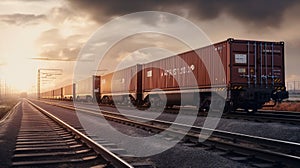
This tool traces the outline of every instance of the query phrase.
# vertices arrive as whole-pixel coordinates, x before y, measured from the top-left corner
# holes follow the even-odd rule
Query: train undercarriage
[[[224,108],[223,112],[232,112],[238,109],[242,109],[247,112],[255,112],[259,109],[263,108],[264,104],[271,101],[276,102],[274,103],[280,102],[284,99],[288,98],[288,92],[284,90],[265,89],[255,88],[247,89],[235,90],[230,90],[225,93],[224,89],[222,90],[215,91],[193,92],[195,91],[178,92],[174,91],[158,92],[153,93],[149,92],[143,95],[137,96],[133,96],[129,94],[114,96],[108,95],[101,98],[100,103],[114,105],[112,104],[137,106],[146,108],[153,107],[173,108],[175,106],[192,106],[196,107],[200,111],[208,111],[213,106],[217,106],[216,109]],[[142,99],[137,99],[136,97],[140,97]],[[212,101],[216,101],[213,104]]]

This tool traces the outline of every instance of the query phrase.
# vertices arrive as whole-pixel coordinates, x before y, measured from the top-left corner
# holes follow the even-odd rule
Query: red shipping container
[[[64,89],[60,88],[57,88],[59,89],[55,89],[53,92],[53,98],[57,99],[61,99],[63,97],[63,93],[62,90]]]
[[[153,89],[162,89],[167,96],[168,102],[167,104],[180,105],[180,95],[189,95],[182,99],[190,99],[186,102],[191,102],[196,105],[195,93],[200,92],[203,99],[210,100],[210,93],[222,90],[228,90],[226,101],[235,103],[236,107],[241,107],[246,109],[251,108],[255,109],[260,108],[266,102],[272,99],[276,101],[277,98],[281,99],[287,97],[285,90],[284,51],[284,42],[275,42],[242,40],[228,39],[228,40],[205,47],[152,62],[143,65],[143,98],[145,99],[150,95],[161,95]]]
[[[138,98],[141,94],[141,89],[142,85],[141,82],[142,78],[141,75],[142,71],[141,70],[142,66],[140,65],[135,65],[118,71],[101,76],[101,99],[110,99],[110,102],[113,95],[114,97],[114,101],[127,101],[126,99],[130,96],[134,99],[138,99]]]
[[[73,98],[73,84],[65,86],[63,88],[63,98],[69,99]]]

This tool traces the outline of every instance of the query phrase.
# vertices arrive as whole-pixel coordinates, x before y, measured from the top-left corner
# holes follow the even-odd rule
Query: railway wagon
[[[171,107],[175,105],[194,105],[203,110],[209,108],[211,96],[212,92],[217,89],[221,91],[226,89],[228,82],[226,74],[227,75],[229,59],[226,55],[226,47],[223,48],[223,43],[218,43],[216,44],[199,49],[190,51],[152,62],[144,64],[143,69],[143,99],[146,104],[158,106],[166,105],[167,107]],[[218,60],[219,66],[215,65]]]
[[[53,90],[49,91],[43,92],[41,94],[41,98],[48,99],[52,99],[53,97]]]
[[[139,65],[139,64],[120,70],[104,75],[101,76],[101,88],[100,86],[101,103],[106,104],[111,104],[115,103],[122,104],[139,104],[142,99],[142,70],[142,65]]]
[[[216,93],[217,90],[227,90],[226,105],[226,110],[230,110],[240,108],[247,110],[251,109],[255,111],[271,100],[277,102],[288,97],[288,93],[285,87],[284,54],[284,42],[278,42],[254,41],[229,39],[228,40],[192,51],[187,52],[153,62],[147,63],[143,65],[143,98],[146,103],[159,105],[161,101],[161,92],[157,92],[153,89],[158,88],[163,90],[163,94],[167,95],[167,106],[182,105],[181,97],[184,99],[184,104],[199,104],[199,109],[208,109],[211,99],[211,95]],[[216,59],[220,59],[223,66],[215,66]],[[193,84],[190,82],[193,76],[195,77],[197,82]],[[219,73],[224,70],[224,75]],[[200,99],[195,98],[200,94]]]
[[[63,88],[58,88],[54,90],[53,91],[53,98],[56,99],[62,99],[64,97],[63,94]]]
[[[62,89],[63,99],[66,100],[73,100],[73,96],[74,98],[73,93],[74,95],[73,89],[75,84],[69,84],[71,85],[64,86]]]
[[[170,107],[176,105],[198,105],[198,109],[205,110],[210,108],[211,99],[212,95],[216,95],[220,91],[227,91],[225,111],[230,111],[241,107],[247,111],[251,109],[255,111],[271,100],[278,103],[289,96],[285,86],[284,47],[284,42],[278,42],[257,41],[249,40],[236,40],[231,38],[222,42],[155,61],[149,62],[142,65],[137,65],[130,67],[108,74],[101,76],[93,76],[73,84],[73,93],[75,100],[96,101],[101,102],[105,104],[118,103],[126,104],[131,102],[135,105],[146,105],[161,106],[162,99],[166,97],[166,105]],[[50,92],[43,95],[43,97],[56,98],[54,95],[59,95],[59,89],[56,94],[52,90],[52,97]],[[62,88],[62,98],[66,95],[70,95],[70,90],[66,93],[67,88]],[[222,66],[216,66],[216,60],[220,60]],[[195,83],[191,82],[195,78]]]
[[[271,100],[275,102],[280,102],[284,99],[288,98],[288,93],[285,86],[285,60],[284,42],[249,41],[241,40],[235,40],[231,39],[227,42],[230,47],[229,54],[231,58],[230,67],[231,68],[229,88],[231,92],[230,100],[234,108],[241,107],[245,109],[253,109],[254,111],[262,107],[267,102]]]
[[[74,96],[76,97],[75,101],[86,101],[90,102],[92,101],[96,101],[98,102],[100,100],[96,100],[100,97],[100,76],[96,76],[94,75],[92,76],[74,83],[75,87],[73,87]]]

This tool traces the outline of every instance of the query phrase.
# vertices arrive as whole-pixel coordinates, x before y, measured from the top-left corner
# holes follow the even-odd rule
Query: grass
[[[2,119],[7,113],[7,111],[8,113],[10,109],[15,106],[18,101],[19,100],[11,98],[9,99],[4,99],[6,100],[0,99],[0,119]]]

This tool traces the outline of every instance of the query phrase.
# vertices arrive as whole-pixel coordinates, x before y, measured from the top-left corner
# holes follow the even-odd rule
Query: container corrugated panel
[[[103,93],[111,93],[111,82],[113,74],[114,73],[109,73],[111,74],[108,74],[101,76],[101,83],[100,81],[101,88],[100,86],[101,90],[100,92]]]
[[[63,88],[63,93],[64,97],[68,97],[73,96],[73,84],[65,86]]]
[[[55,98],[61,98],[62,96],[62,88],[58,88],[57,90],[56,88],[53,92],[54,99]]]
[[[178,89],[179,87],[184,88],[205,88],[213,86],[227,85],[227,79],[229,62],[228,49],[227,41],[192,51],[187,52],[174,56],[163,59],[156,61],[144,64],[143,69],[143,90],[148,91],[153,89],[158,88],[166,90]],[[215,62],[218,58],[221,62],[220,66],[216,66]],[[209,76],[209,72],[211,72]],[[196,81],[192,79],[196,79]]]
[[[47,91],[45,94],[45,98],[53,98],[53,91]]]
[[[285,86],[284,57],[284,43],[282,42],[251,41],[241,40],[230,40],[231,52],[231,59],[232,63],[231,72],[231,85],[241,85],[253,88],[267,88],[279,86]]]
[[[93,86],[93,79],[92,77],[88,77],[88,78],[82,80],[76,83],[76,87],[75,92],[76,90],[76,96],[81,95],[86,95],[84,96],[88,95],[92,96]]]
[[[139,86],[137,84],[137,75],[139,71],[141,73],[139,69],[141,69],[141,65],[137,65],[135,66],[130,67],[120,70],[119,70],[113,73],[111,73],[101,76],[101,94],[105,94],[114,92],[115,93],[126,93],[135,92],[137,91]]]
[[[100,89],[100,76],[94,76],[96,75],[92,76],[82,80],[75,83],[75,95],[77,99],[78,97],[79,96],[85,99],[87,95],[90,98],[94,98],[95,94],[98,94],[95,96],[98,96]]]
[[[48,92],[42,92],[40,95],[41,98],[46,98],[47,95],[45,94]]]

